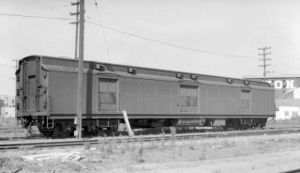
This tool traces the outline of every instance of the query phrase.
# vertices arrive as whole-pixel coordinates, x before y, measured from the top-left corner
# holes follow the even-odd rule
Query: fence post
[[[129,136],[130,137],[132,138],[134,134],[132,130],[128,119],[127,113],[124,109],[123,111],[123,115],[126,125]]]

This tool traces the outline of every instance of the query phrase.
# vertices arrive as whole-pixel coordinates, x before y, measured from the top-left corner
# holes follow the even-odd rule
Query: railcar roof
[[[152,68],[143,67],[127,65],[117,64],[109,63],[94,61],[85,60],[84,63],[85,64],[91,64],[89,63],[98,64],[109,65],[117,67],[127,67],[133,68],[138,70],[136,71],[143,70],[148,70],[152,72],[172,73],[173,74],[179,73],[185,75],[196,75],[199,77],[205,78],[205,80],[212,80],[212,81],[217,79],[221,80],[228,79],[234,80],[235,82],[237,81],[241,82],[248,81],[254,84],[265,86],[270,86],[269,84],[258,79],[259,80],[253,79],[249,79],[235,78],[224,76],[217,76],[213,75],[201,74],[189,72],[185,72],[172,70],[168,70]],[[26,57],[25,57],[20,60],[21,61],[28,58],[37,57],[44,59],[54,59],[58,60],[71,61],[76,62],[77,60],[64,57],[56,57],[40,55],[31,55]],[[204,79],[199,79],[200,81]]]

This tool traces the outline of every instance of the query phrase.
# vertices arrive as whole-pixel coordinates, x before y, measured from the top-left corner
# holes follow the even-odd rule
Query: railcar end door
[[[36,101],[36,79],[35,75],[32,75],[28,77],[28,111],[35,111]]]

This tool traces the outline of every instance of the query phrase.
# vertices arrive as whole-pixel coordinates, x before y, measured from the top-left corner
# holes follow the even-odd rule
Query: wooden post
[[[134,134],[132,130],[128,119],[127,113],[124,109],[123,111],[123,115],[126,125],[128,133],[131,138],[135,135]]]
[[[77,136],[80,140],[82,137],[82,116],[83,98],[83,69],[84,51],[84,12],[85,14],[84,5],[84,0],[80,0],[80,11],[79,32],[79,49],[78,68],[78,81],[77,100],[77,130],[78,136]]]

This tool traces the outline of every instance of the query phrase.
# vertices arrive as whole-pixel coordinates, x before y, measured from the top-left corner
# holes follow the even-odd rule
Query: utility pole
[[[71,22],[71,24],[75,24],[76,25],[75,32],[75,52],[74,59],[77,59],[78,57],[78,34],[79,20],[78,22],[79,16],[79,7],[80,3],[79,0],[78,1],[74,3],[73,1],[71,4],[73,6],[77,5],[76,6],[76,12],[74,13],[70,13],[71,17],[72,16],[76,15],[76,20],[75,22]]]
[[[80,0],[79,6],[80,4],[80,9],[79,14],[80,12],[79,23],[79,48],[78,67],[78,78],[77,97],[77,129],[76,127],[77,134],[77,138],[81,139],[82,137],[82,116],[83,98],[83,69],[84,51],[84,15],[85,11],[84,6],[84,0]]]
[[[262,59],[258,59],[264,63],[261,65],[259,65],[259,67],[263,67],[263,75],[264,79],[266,78],[266,74],[271,72],[267,71],[267,66],[271,66],[271,64],[267,64],[267,61],[271,60],[271,58],[267,58],[266,56],[271,54],[271,52],[267,52],[265,51],[272,48],[270,47],[261,47],[263,48],[258,48],[259,51],[262,51],[262,53],[257,55],[262,56]]]

